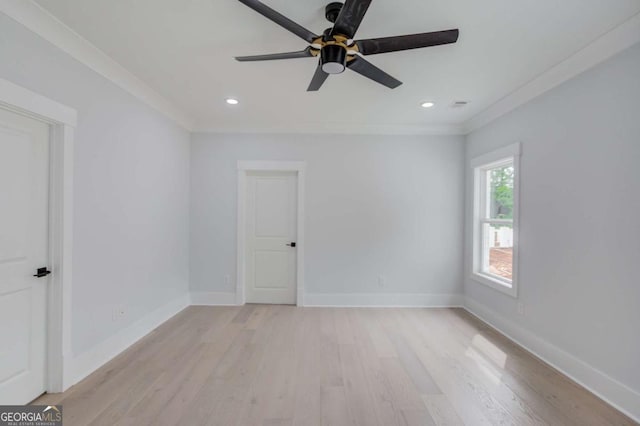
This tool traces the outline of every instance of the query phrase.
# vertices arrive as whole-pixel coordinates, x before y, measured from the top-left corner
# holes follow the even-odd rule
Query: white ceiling
[[[366,38],[459,28],[461,33],[458,44],[366,57],[373,63],[405,83],[398,88],[390,90],[352,72],[330,77],[319,92],[305,92],[317,63],[311,58],[284,61],[245,63],[235,62],[233,56],[300,50],[307,46],[305,42],[235,0],[37,0],[41,6],[145,82],[195,120],[198,129],[258,131],[297,128],[330,128],[392,126],[445,126],[463,123],[616,27],[640,11],[639,0],[457,0],[374,0],[355,38]],[[330,0],[264,0],[269,5],[317,34],[330,25],[324,18],[324,6]],[[464,109],[453,109],[449,105],[458,99],[471,102]],[[233,108],[224,103],[225,97],[237,97],[241,103]],[[418,107],[422,100],[435,101],[436,107],[426,110]]]

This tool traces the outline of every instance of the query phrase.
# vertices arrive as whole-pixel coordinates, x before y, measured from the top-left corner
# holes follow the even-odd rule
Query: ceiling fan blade
[[[351,40],[353,38],[363,19],[369,7],[371,0],[346,0],[337,18],[330,35],[342,34]]]
[[[310,43],[319,36],[317,35],[276,11],[257,0],[238,0],[242,3],[274,22]]]
[[[236,60],[241,62],[250,61],[265,61],[272,60],[291,59],[309,57],[313,57],[311,46],[301,51],[293,52],[280,53],[259,55],[247,56],[243,56],[235,57]]]
[[[352,70],[391,89],[398,87],[403,83],[401,82],[375,66],[361,57],[357,56],[348,62],[347,63],[347,67]]]
[[[307,91],[318,91],[325,81],[329,75],[323,71],[319,63],[311,82],[308,87]]]
[[[368,55],[399,51],[433,46],[454,43],[457,41],[459,34],[459,29],[454,29],[450,30],[399,36],[360,40],[355,41],[360,53],[364,55]]]

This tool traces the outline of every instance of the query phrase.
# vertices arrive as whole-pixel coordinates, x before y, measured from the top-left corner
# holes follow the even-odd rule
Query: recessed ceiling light
[[[421,105],[421,107],[426,108],[430,108],[434,106],[435,104],[432,102],[423,102]]]
[[[226,101],[227,104],[234,105],[236,105],[240,102],[237,99],[233,98],[227,98]]]

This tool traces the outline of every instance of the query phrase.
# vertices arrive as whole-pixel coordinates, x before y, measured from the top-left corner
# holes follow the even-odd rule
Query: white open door
[[[296,250],[297,210],[297,172],[285,172],[265,171],[265,172],[247,172],[246,199],[246,264],[246,303],[296,304]]]
[[[45,391],[46,340],[46,287],[48,280],[46,274],[39,278],[34,276],[39,268],[46,267],[48,259],[48,222],[49,126],[39,121],[0,109],[0,405],[27,404]]]

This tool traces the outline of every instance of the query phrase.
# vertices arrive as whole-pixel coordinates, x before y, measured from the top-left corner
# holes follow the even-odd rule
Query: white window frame
[[[518,259],[519,243],[518,232],[519,228],[520,156],[520,143],[516,143],[472,159],[471,164],[473,180],[473,225],[471,277],[474,281],[481,283],[501,292],[516,298],[518,294]],[[482,233],[481,228],[485,222],[500,223],[499,219],[486,220],[482,213],[486,208],[486,171],[508,163],[513,163],[514,173],[513,220],[507,220],[513,227],[513,269],[511,281],[483,272],[482,263]]]

